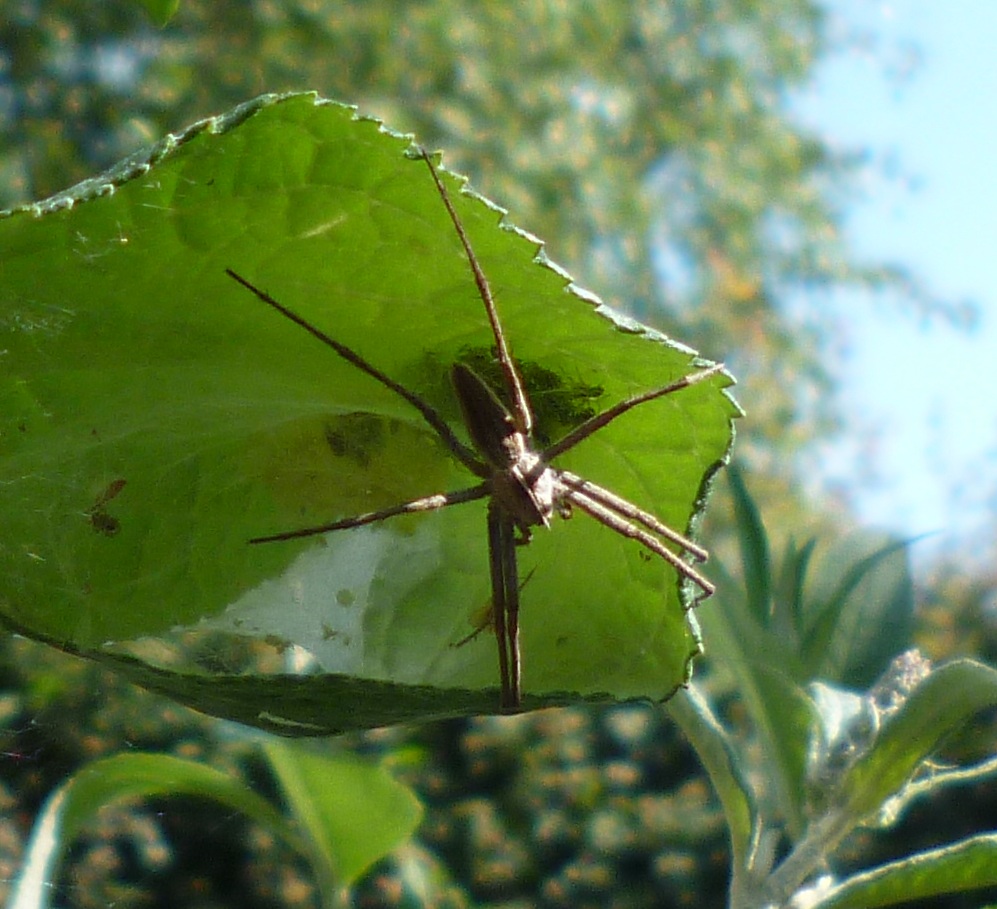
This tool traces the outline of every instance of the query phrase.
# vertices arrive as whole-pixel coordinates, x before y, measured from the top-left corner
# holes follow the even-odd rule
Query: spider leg
[[[606,505],[601,503],[587,493],[567,486],[567,498],[581,509],[606,526],[624,536],[636,540],[661,557],[678,571],[681,575],[701,588],[704,596],[710,596],[715,590],[715,585],[670,550],[658,539]]]
[[[487,476],[487,469],[468,446],[461,442],[435,408],[413,392],[396,382],[349,347],[335,340],[299,315],[276,300],[231,269],[226,269],[227,274],[250,291],[259,299],[305,330],[334,351],[342,358],[397,394],[417,409],[430,426],[458,459],[475,474],[482,477]]]
[[[624,413],[639,405],[682,389],[707,379],[724,370],[724,364],[716,364],[708,368],[687,375],[661,388],[633,396],[598,414],[581,424],[561,439],[542,452],[542,459],[548,463],[559,455],[567,451]]]
[[[447,493],[428,496],[374,512],[367,513],[316,526],[250,539],[248,543],[257,544],[293,539],[323,534],[329,532],[359,527],[386,519],[397,515],[435,510],[483,498],[490,494],[491,484],[486,482],[474,487]]]
[[[708,552],[702,547],[665,525],[654,515],[639,508],[632,503],[616,495],[608,490],[567,471],[558,470],[559,477],[572,489],[581,492],[626,518],[636,521],[651,531],[679,546],[698,561],[705,561],[708,557]]]
[[[518,711],[521,701],[521,655],[520,651],[519,600],[518,557],[515,550],[516,542],[515,524],[510,519],[504,521],[502,554],[503,560],[503,571],[506,587],[506,621],[510,658],[511,693],[505,708]]]
[[[427,151],[419,146],[420,155],[428,167],[462,245],[490,323],[498,354],[499,362],[513,406],[516,429],[528,436],[532,429],[532,413],[522,380],[517,371],[508,348],[490,287],[445,187]]]
[[[519,634],[519,589],[517,559],[515,551],[515,524],[509,515],[493,501],[489,504],[488,513],[489,557],[492,587],[493,621],[498,644],[501,687],[500,707],[503,712],[517,710],[521,703],[521,668]]]
[[[502,542],[501,515],[497,509],[490,504],[487,519],[488,523],[489,557],[492,592],[493,624],[498,645],[498,649],[501,689],[500,706],[504,709],[510,697],[509,656],[507,645],[505,589],[503,570],[503,561],[501,553]]]

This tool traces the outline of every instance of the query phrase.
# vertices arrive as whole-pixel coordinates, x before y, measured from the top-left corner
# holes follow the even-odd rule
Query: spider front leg
[[[597,485],[566,472],[559,472],[558,478],[562,497],[572,503],[608,528],[628,538],[638,541],[675,568],[680,575],[698,586],[702,592],[700,599],[711,596],[715,591],[715,585],[668,548],[652,532],[657,533],[676,544],[695,558],[701,561],[707,557],[706,550],[662,524],[656,517]]]
[[[573,490],[584,493],[623,517],[635,520],[650,530],[679,546],[698,561],[706,561],[709,553],[702,547],[665,525],[652,514],[641,509],[606,489],[565,470],[558,470],[559,479]]]

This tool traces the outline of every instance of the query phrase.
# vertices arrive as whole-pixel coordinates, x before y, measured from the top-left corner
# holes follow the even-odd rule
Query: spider
[[[687,560],[706,561],[708,551],[660,522],[655,516],[607,490],[551,463],[558,457],[634,407],[699,383],[724,370],[720,363],[689,374],[665,386],[626,399],[587,420],[544,449],[537,449],[533,434],[533,413],[522,379],[511,356],[489,284],[434,163],[425,149],[417,148],[418,156],[425,162],[460,241],[491,327],[509,406],[504,405],[497,394],[471,367],[458,362],[451,367],[451,380],[473,448],[464,444],[433,406],[389,377],[358,353],[334,339],[229,268],[227,273],[262,301],[415,407],[455,458],[480,480],[464,489],[430,495],[373,512],[343,518],[325,524],[253,538],[251,544],[272,543],[355,528],[400,515],[431,511],[487,498],[487,527],[491,588],[491,621],[497,641],[501,691],[499,709],[505,713],[521,709],[522,686],[519,627],[520,595],[516,548],[529,542],[534,527],[549,527],[555,513],[566,519],[576,507],[610,529],[637,542],[672,566],[685,580],[700,588],[699,600],[713,594],[715,587]],[[671,543],[686,559],[665,544]]]

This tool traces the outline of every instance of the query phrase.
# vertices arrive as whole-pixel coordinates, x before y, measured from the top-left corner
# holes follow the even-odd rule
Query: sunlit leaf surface
[[[302,96],[268,96],[168,139],[105,175],[0,221],[0,610],[22,629],[98,656],[108,645],[179,630],[213,629],[306,648],[324,673],[394,684],[477,690],[498,685],[494,642],[488,633],[458,648],[489,599],[484,501],[318,538],[250,547],[248,538],[307,526],[475,482],[410,406],[259,302],[224,273],[236,270],[429,401],[459,428],[459,417],[447,378],[450,364],[462,358],[486,374],[493,344],[476,288],[425,164],[405,153],[411,143],[344,107]],[[697,643],[671,568],[582,514],[538,533],[519,553],[522,577],[533,571],[523,595],[524,692],[664,698],[684,679]],[[527,381],[542,437],[551,439],[627,395],[668,383],[696,367],[693,353],[607,311],[590,295],[570,291],[564,274],[536,262],[538,241],[503,225],[501,212],[448,182],[465,226],[492,285],[509,342]],[[691,527],[709,477],[727,456],[736,406],[723,390],[732,380],[722,376],[638,408],[566,454],[560,463],[647,508],[680,531]],[[283,716],[281,677],[259,695],[261,711]]]

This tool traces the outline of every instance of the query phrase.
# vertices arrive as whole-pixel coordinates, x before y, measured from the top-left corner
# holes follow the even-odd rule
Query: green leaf
[[[758,625],[763,628],[768,626],[772,601],[772,582],[768,538],[760,513],[748,491],[740,471],[735,464],[728,471],[729,484],[735,507],[735,515],[748,608]]]
[[[799,681],[801,674],[794,639],[786,632],[784,620],[769,610],[774,604],[767,536],[760,514],[739,472],[728,471],[735,506],[744,577],[742,582],[719,570],[718,596],[698,611],[704,628],[712,666],[730,676],[751,717],[763,744],[766,789],[793,836],[801,833],[804,824],[803,809],[807,752],[816,716],[814,705]]]
[[[794,656],[790,648],[758,626],[743,597],[725,595],[730,586],[723,584],[716,601],[705,604],[700,613],[712,666],[730,675],[764,745],[766,788],[779,807],[779,812],[795,835],[801,832],[803,823],[804,786],[807,752],[816,717],[814,704],[793,676]]]
[[[945,847],[916,854],[908,858],[873,869],[847,879],[830,891],[826,898],[811,904],[820,909],[871,909],[923,899],[938,895],[997,885],[997,835],[990,834],[973,837]]]
[[[36,909],[47,904],[60,860],[92,817],[105,805],[122,799],[182,795],[206,798],[248,815],[310,859],[324,893],[353,882],[371,865],[410,837],[421,819],[421,807],[413,794],[382,769],[350,755],[324,755],[287,742],[268,741],[262,745],[282,786],[290,808],[304,835],[269,802],[254,792],[243,782],[205,765],[159,754],[124,754],[93,762],[80,770],[55,791],[37,819],[11,909]]]
[[[309,650],[326,676],[351,684],[478,691],[497,685],[496,656],[487,634],[456,648],[490,598],[483,501],[322,537],[250,547],[247,540],[474,484],[413,408],[261,303],[224,274],[233,268],[432,403],[455,427],[460,419],[446,376],[454,360],[489,361],[493,342],[468,266],[424,162],[408,156],[409,143],[345,107],[300,95],[264,97],[167,139],[109,173],[0,220],[3,280],[0,284],[0,514],[0,609],[18,629],[90,656],[107,655],[106,645],[180,629],[242,634]],[[664,698],[683,681],[699,645],[673,570],[582,514],[540,532],[518,552],[523,578],[524,689],[531,694]],[[500,212],[446,177],[458,211],[491,284],[508,337],[534,402],[541,436],[557,438],[593,411],[682,376],[700,363],[688,350],[609,311],[547,266],[536,240],[501,223]],[[726,458],[736,406],[723,390],[732,380],[721,375],[633,410],[569,452],[559,463],[637,503],[679,530],[690,528],[703,506],[707,479]],[[331,726],[366,723],[349,706],[329,704]],[[268,702],[280,701],[290,679],[272,679]]]
[[[816,539],[809,539],[801,548],[797,548],[795,540],[791,539],[787,542],[776,583],[771,624],[776,632],[792,643],[794,650],[798,652],[804,600],[804,582],[816,545]]]
[[[205,713],[233,720],[285,737],[318,737],[336,735],[348,731],[399,724],[414,719],[440,719],[493,712],[499,698],[499,687],[471,690],[395,683],[332,673],[305,675],[208,672],[152,665],[134,656],[106,650],[88,651],[28,630],[8,621],[11,630],[76,656],[97,660],[139,685]],[[524,710],[563,706],[579,701],[579,695],[555,692],[541,696],[526,694],[523,699]],[[601,703],[608,698],[593,695],[586,698],[588,702]]]
[[[892,658],[909,646],[914,612],[914,596],[907,555],[910,541],[892,541],[873,549],[865,533],[841,542],[824,556],[818,578],[811,584],[801,616],[804,625],[799,630],[803,662],[810,677],[839,682],[853,688],[867,688],[885,670]]]
[[[303,852],[306,843],[276,808],[241,782],[211,767],[165,755],[132,753],[118,755],[91,763],[73,775],[52,794],[37,819],[9,909],[36,909],[47,905],[60,861],[85,825],[103,805],[120,799],[173,795],[189,795],[211,799],[248,815]]]
[[[180,0],[140,0],[141,5],[145,8],[149,15],[158,26],[166,26],[174,16],[179,8]]]
[[[386,770],[350,755],[329,756],[294,743],[269,740],[263,747],[279,780],[291,811],[306,835],[313,865],[331,888],[353,883],[374,863],[413,835],[422,817],[421,805],[409,789],[396,781]]]
[[[957,660],[933,670],[920,682],[900,708],[885,721],[871,748],[850,767],[843,780],[836,801],[857,822],[874,814],[907,782],[918,766],[934,752],[945,737],[957,730],[981,709],[997,706],[997,670],[970,660]]]

